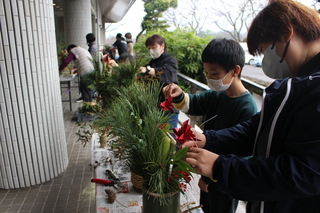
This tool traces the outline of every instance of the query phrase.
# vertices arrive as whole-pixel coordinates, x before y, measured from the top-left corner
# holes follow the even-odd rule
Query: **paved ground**
[[[272,79],[265,75],[261,67],[257,67],[253,65],[245,65],[243,68],[243,70],[241,76],[244,77],[249,76],[249,78],[251,78],[268,83],[270,83],[274,81],[274,79]]]

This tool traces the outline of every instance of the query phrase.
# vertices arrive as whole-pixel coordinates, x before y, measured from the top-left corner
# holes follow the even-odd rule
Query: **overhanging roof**
[[[100,9],[101,14],[103,23],[115,23],[121,21],[127,12],[129,10],[136,0],[91,0],[91,5],[94,7],[95,4],[98,4],[98,8]],[[63,16],[63,1],[71,1],[69,0],[53,0],[53,2],[55,6],[55,14],[59,16]],[[91,8],[89,9],[94,9],[95,11],[95,8]]]
[[[133,4],[136,0],[99,0],[99,5],[101,13],[103,18],[102,22],[105,23],[113,23],[121,21],[122,19]]]

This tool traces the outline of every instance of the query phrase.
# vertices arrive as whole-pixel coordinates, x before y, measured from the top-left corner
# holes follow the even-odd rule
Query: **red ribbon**
[[[169,111],[169,109],[172,113],[173,112],[172,99],[174,99],[170,96],[169,98],[164,101],[165,102],[160,103],[160,107],[165,111]]]
[[[178,141],[181,145],[188,141],[193,140],[197,141],[196,137],[191,129],[193,128],[188,124],[189,120],[189,119],[185,121],[184,121],[181,127],[182,128],[173,128],[173,131],[176,137],[176,141]]]

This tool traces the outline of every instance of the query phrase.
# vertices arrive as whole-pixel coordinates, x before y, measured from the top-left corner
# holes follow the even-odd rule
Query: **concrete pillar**
[[[59,80],[53,10],[52,0],[1,0],[0,5],[0,21],[1,25],[0,38],[0,188],[9,189],[27,187],[49,181],[64,171],[68,163],[65,133]]]
[[[66,47],[70,44],[74,44],[80,46],[84,48],[88,48],[85,37],[87,33],[95,33],[92,32],[91,9],[91,0],[64,0],[64,21],[65,37]]]

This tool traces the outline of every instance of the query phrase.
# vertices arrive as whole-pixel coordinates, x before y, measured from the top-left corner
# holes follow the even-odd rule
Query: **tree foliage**
[[[144,10],[146,13],[141,24],[141,30],[137,37],[137,41],[138,41],[143,32],[147,31],[147,32],[159,29],[166,31],[166,29],[170,27],[165,20],[161,19],[162,17],[163,12],[172,7],[177,7],[178,1],[179,0],[143,0],[144,4]]]

